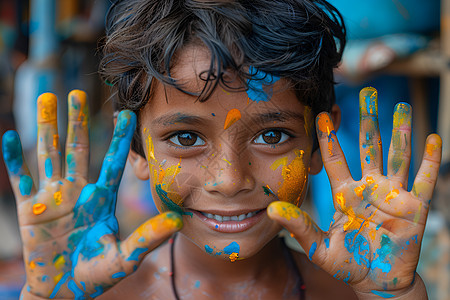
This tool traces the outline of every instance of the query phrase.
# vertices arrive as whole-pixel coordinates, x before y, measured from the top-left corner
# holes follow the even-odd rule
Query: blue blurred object
[[[330,3],[336,7],[344,17],[347,28],[349,39],[365,39],[377,37],[384,35],[400,33],[428,33],[439,30],[440,24],[440,0],[368,0],[330,0]]]

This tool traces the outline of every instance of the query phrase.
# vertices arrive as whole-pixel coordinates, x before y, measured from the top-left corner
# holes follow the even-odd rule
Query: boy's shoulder
[[[307,298],[310,299],[357,299],[357,298],[351,287],[342,281],[338,280],[326,272],[310,261],[304,253],[295,250],[291,250],[299,271],[303,278],[305,286]]]

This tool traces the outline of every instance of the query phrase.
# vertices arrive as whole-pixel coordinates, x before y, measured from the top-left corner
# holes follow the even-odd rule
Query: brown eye
[[[197,146],[204,145],[205,143],[197,134],[189,132],[182,132],[174,135],[169,139],[171,142],[179,146],[189,147],[192,146]]]
[[[289,135],[279,130],[268,130],[259,135],[257,138],[255,138],[254,142],[258,144],[279,144],[285,141],[289,138]]]

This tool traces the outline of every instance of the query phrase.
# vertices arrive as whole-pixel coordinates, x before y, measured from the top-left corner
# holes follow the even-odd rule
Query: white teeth
[[[250,212],[246,214],[242,214],[238,216],[224,216],[208,213],[201,213],[206,217],[212,219],[214,219],[220,222],[233,221],[241,221],[254,216],[261,211],[253,211],[255,212]]]

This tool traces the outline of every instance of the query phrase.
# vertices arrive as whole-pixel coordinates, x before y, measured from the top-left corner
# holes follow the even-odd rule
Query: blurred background
[[[359,126],[359,90],[366,85],[378,88],[380,126],[386,159],[391,136],[393,107],[399,100],[413,105],[413,153],[410,180],[415,177],[422,156],[426,136],[434,131],[440,133],[444,142],[443,162],[426,229],[418,271],[425,280],[430,299],[450,299],[450,191],[450,0],[330,0],[344,14],[349,38],[342,65],[336,73],[336,89],[337,101],[343,111],[343,117],[338,137],[348,161],[353,177],[358,180],[361,176],[358,142]],[[71,89],[83,89],[89,94],[91,117],[91,137],[90,180],[95,181],[110,140],[113,124],[109,87],[101,81],[97,73],[106,13],[111,5],[111,0],[0,0],[0,135],[11,128],[19,131],[28,163],[36,180],[36,99],[39,94],[50,91],[58,95],[60,134],[62,142],[65,138],[66,112],[66,96]],[[18,299],[19,292],[25,280],[14,200],[3,161],[0,160],[0,268],[0,299]],[[149,191],[149,183],[137,180],[127,166],[121,186],[117,211],[123,237],[156,212]],[[322,171],[319,175],[313,176],[305,206],[325,231],[329,226],[334,210],[326,173]]]

